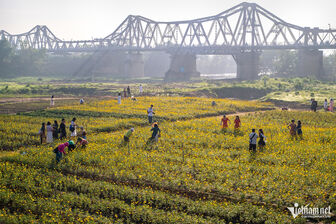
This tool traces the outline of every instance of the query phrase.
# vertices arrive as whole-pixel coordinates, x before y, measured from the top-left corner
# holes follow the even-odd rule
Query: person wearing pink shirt
[[[69,147],[69,143],[67,142],[64,143],[59,145],[54,149],[54,151],[56,154],[56,162],[59,163],[62,158],[63,154],[65,155],[66,154],[65,149],[67,147]]]

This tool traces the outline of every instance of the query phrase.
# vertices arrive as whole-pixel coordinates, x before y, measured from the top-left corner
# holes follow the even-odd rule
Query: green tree
[[[13,55],[13,51],[8,41],[6,40],[0,40],[0,77],[9,77],[12,75],[11,68],[11,62]]]

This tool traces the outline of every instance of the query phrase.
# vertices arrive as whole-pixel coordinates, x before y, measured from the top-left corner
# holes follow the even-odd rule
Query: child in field
[[[261,150],[265,147],[266,143],[266,138],[262,129],[259,129],[259,138],[258,145],[260,150]]]
[[[293,140],[294,136],[296,138],[297,137],[296,132],[296,127],[295,120],[292,120],[290,124],[289,123],[288,127],[290,131],[290,135]]]
[[[231,121],[225,116],[227,115],[223,115],[223,118],[221,120],[222,129],[225,130],[228,128],[228,123]]]
[[[253,152],[256,152],[256,145],[258,136],[255,132],[255,129],[252,129],[252,133],[250,133],[249,138],[249,150]]]
[[[39,131],[40,138],[40,142],[42,145],[45,141],[46,137],[46,132],[45,134],[46,129],[45,131],[46,127],[45,129],[45,123],[43,122],[40,130]]]

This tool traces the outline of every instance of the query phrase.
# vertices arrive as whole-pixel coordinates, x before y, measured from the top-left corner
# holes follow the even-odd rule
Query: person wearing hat
[[[124,142],[127,143],[128,143],[130,138],[134,131],[134,128],[129,129],[125,134],[124,137]]]
[[[70,152],[76,148],[76,146],[72,140],[69,140],[68,142],[69,146],[68,144],[68,149]]]

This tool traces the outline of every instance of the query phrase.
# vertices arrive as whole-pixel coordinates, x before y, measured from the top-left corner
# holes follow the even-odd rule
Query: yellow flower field
[[[164,120],[158,123],[161,130],[161,136],[158,143],[151,143],[147,141],[151,134],[150,127],[143,118],[121,118],[117,121],[112,117],[80,117],[82,124],[86,124],[91,132],[88,138],[89,144],[87,148],[81,148],[69,153],[56,165],[53,149],[56,144],[20,148],[19,153],[1,156],[0,173],[2,180],[0,184],[0,201],[4,201],[0,210],[0,222],[47,222],[50,216],[54,222],[121,223],[306,223],[306,219],[301,217],[293,218],[288,209],[295,203],[320,207],[331,206],[331,212],[336,210],[335,184],[336,180],[336,144],[334,140],[336,133],[336,116],[331,113],[321,112],[283,111],[249,112],[240,116],[242,124],[238,132],[233,129],[234,116],[229,116],[231,123],[227,131],[222,131],[220,124],[220,116],[197,118],[179,121]],[[168,119],[201,115],[202,104],[197,101],[188,102],[195,111],[183,109],[183,98],[162,99],[168,105],[177,105],[171,111],[158,102],[159,98],[150,99],[139,99],[136,106],[131,106],[131,101],[124,104],[133,115],[143,113],[149,101],[154,102],[158,112]],[[249,136],[252,128],[263,129],[267,140],[265,149],[252,153],[248,150]],[[112,101],[104,101],[83,107],[71,108],[75,111],[81,110],[125,113],[114,106]],[[125,129],[128,123],[134,122],[135,132],[131,137],[129,145],[121,144],[125,130],[102,129],[108,122],[115,126],[119,121]],[[287,126],[292,119],[302,121],[303,139],[291,139]],[[227,106],[228,101],[215,100],[225,108],[244,111],[254,107],[263,108],[250,102],[237,102],[231,106]],[[35,117],[19,116],[19,118],[34,122]],[[55,215],[48,215],[49,210],[57,210]],[[12,118],[13,123],[20,122]],[[327,218],[320,222],[329,222]],[[218,113],[215,108],[211,113]],[[181,112],[174,114],[179,108]],[[209,100],[204,107],[208,107]]]

